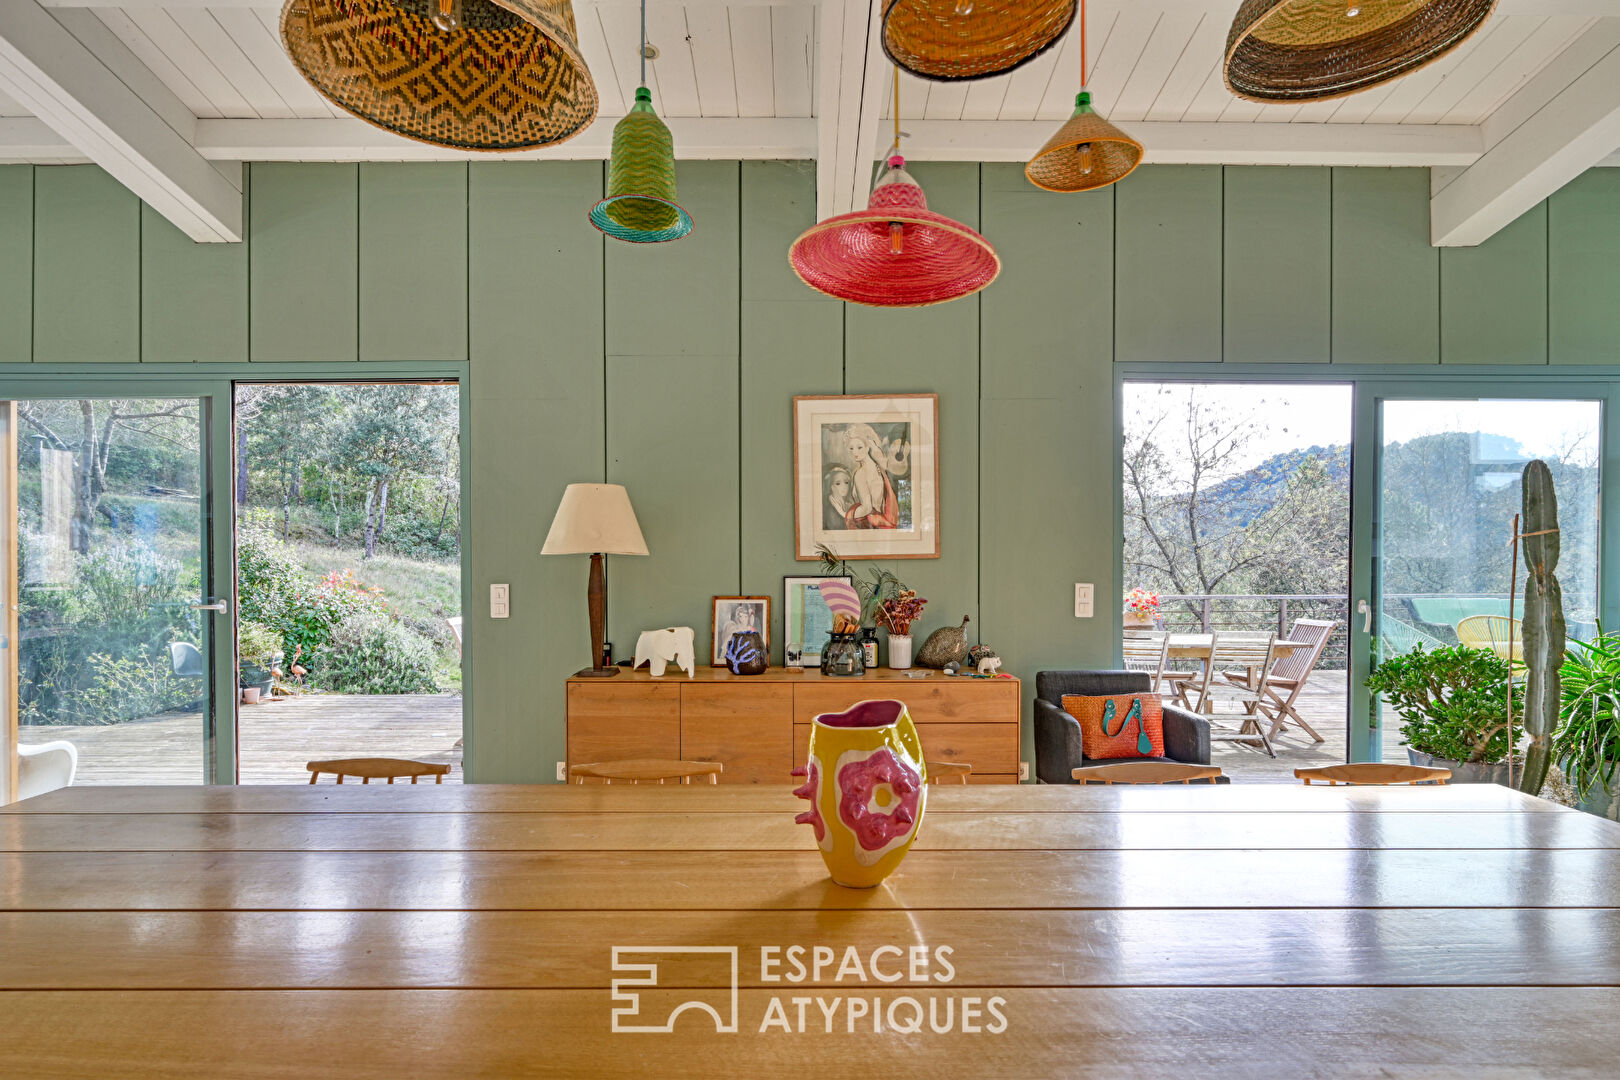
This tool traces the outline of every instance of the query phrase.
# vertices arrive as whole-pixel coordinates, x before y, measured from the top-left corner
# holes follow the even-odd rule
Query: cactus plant
[[[1553,737],[1559,723],[1561,702],[1560,671],[1566,648],[1566,626],[1560,585],[1556,573],[1560,550],[1556,492],[1547,463],[1536,459],[1525,466],[1522,477],[1522,513],[1520,532],[1526,572],[1522,634],[1526,672],[1523,725],[1528,741],[1520,788],[1527,793],[1538,794],[1545,781],[1552,756]]]

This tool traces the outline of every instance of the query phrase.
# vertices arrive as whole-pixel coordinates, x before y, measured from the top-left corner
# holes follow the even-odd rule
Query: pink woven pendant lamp
[[[885,171],[873,188],[867,209],[831,217],[809,228],[792,244],[789,254],[793,269],[808,286],[838,299],[874,307],[922,307],[946,302],[973,294],[989,285],[999,273],[1001,262],[992,244],[974,230],[946,216],[929,210],[921,186],[904,170],[904,159],[898,152],[898,85],[895,104],[896,140]]]

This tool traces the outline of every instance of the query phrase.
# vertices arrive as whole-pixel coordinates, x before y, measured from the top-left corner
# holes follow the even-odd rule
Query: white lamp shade
[[[542,555],[586,554],[649,555],[648,551],[625,488],[621,485],[577,483],[567,486],[542,549]]]

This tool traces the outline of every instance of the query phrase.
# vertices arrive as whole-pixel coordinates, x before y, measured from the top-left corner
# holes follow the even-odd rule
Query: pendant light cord
[[[1087,37],[1086,0],[1080,0],[1080,35],[1081,57],[1081,91],[1088,90]]]
[[[892,153],[899,154],[901,134],[900,127],[900,70],[896,64],[893,70],[893,106],[892,110],[893,128],[893,146]]]
[[[646,0],[641,0],[640,7],[640,85],[646,86],[647,37],[646,26]]]

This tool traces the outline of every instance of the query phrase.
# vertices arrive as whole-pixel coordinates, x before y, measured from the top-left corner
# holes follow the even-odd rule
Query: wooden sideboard
[[[1015,783],[1019,779],[1021,692],[1019,680],[947,677],[936,671],[925,678],[909,678],[902,672],[876,668],[860,677],[827,677],[818,671],[775,668],[756,676],[736,676],[722,668],[699,668],[691,680],[674,670],[655,680],[644,669],[605,678],[570,678],[566,687],[568,764],[635,758],[657,758],[720,761],[726,766],[721,783],[777,784],[791,782],[790,770],[806,759],[812,720],[818,714],[841,711],[861,700],[887,698],[905,701],[919,732],[927,760],[970,763],[973,783]]]

